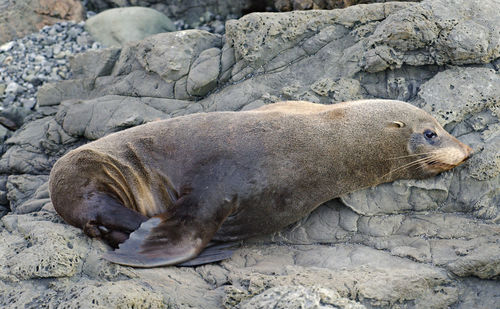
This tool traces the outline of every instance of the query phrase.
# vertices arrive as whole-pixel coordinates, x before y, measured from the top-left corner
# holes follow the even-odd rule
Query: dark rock
[[[0,176],[0,205],[5,208],[8,209],[9,209],[9,201],[7,198],[7,189],[6,184],[7,186],[7,180],[8,176]],[[1,214],[0,216],[1,218]]]
[[[1,116],[0,117],[0,125],[1,125],[8,129],[13,131],[17,130],[18,127],[16,123],[13,121],[5,117]]]

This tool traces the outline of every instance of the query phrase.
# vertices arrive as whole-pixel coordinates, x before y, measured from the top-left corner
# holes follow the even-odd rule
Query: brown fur
[[[276,231],[298,220],[326,201],[355,190],[403,178],[425,178],[462,163],[471,153],[471,149],[446,133],[432,117],[422,110],[403,102],[384,100],[366,100],[332,105],[324,105],[294,101],[271,104],[252,111],[203,113],[150,123],[107,136],[70,152],[56,163],[50,175],[50,189],[54,207],[67,222],[87,230],[89,235],[105,238],[114,246],[149,217],[160,215],[162,226],[154,229],[144,242],[157,236],[170,240],[164,246],[172,246],[177,252],[185,247],[196,246],[196,250],[184,254],[193,257],[211,240],[228,241]],[[439,145],[429,145],[421,135],[428,129],[435,131],[439,137]],[[113,214],[103,199],[103,194],[113,200]],[[103,235],[111,230],[118,231],[119,237]],[[141,247],[150,249],[152,245],[141,243]],[[135,217],[129,210],[142,214]],[[427,156],[439,161],[433,164]],[[124,221],[122,226],[112,222]]]

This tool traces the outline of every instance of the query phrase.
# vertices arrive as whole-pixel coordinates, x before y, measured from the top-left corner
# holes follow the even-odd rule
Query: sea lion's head
[[[410,137],[408,144],[408,153],[415,156],[411,162],[414,162],[420,166],[421,172],[423,177],[432,176],[444,171],[449,170],[465,162],[473,154],[473,150],[468,146],[458,140],[447,132],[432,118],[434,122],[424,122],[414,126],[414,130]]]
[[[383,181],[388,181],[400,178],[408,178],[423,179],[451,169],[465,162],[473,153],[472,149],[451,135],[429,114],[423,110],[406,103],[395,101],[385,101],[386,110],[383,122],[379,124],[388,136],[392,136],[388,142],[393,149],[385,160],[389,162],[390,170],[382,178],[392,178]]]

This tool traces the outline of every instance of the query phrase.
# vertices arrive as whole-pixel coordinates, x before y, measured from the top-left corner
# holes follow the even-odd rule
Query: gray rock
[[[454,64],[487,63],[500,56],[500,34],[494,30],[497,17],[495,10],[500,9],[500,4],[494,1],[490,2],[480,1],[468,1],[458,6],[448,5],[442,2],[425,1],[420,4],[391,15],[381,23],[370,37],[362,43],[370,47],[364,54],[364,69],[370,72],[376,72],[389,68],[400,67],[404,62],[410,65],[437,64]]]
[[[73,97],[88,98],[90,95],[94,81],[94,79],[86,79],[77,81],[71,80],[65,81],[58,83],[48,83],[43,85],[39,90],[37,94],[37,98],[38,106],[47,106],[56,105],[60,103],[61,101],[73,98]]]
[[[85,28],[92,36],[95,40],[108,47],[124,45],[127,42],[141,40],[151,35],[164,32],[175,31],[175,26],[169,18],[160,12],[153,9],[140,7],[128,7],[126,8],[120,8],[110,9],[100,13],[90,18],[86,21]]]
[[[178,80],[182,77],[187,75],[190,67],[202,51],[214,47],[221,48],[221,37],[204,31],[196,30],[186,30],[173,33],[162,34],[145,39],[137,45],[137,49],[138,53],[135,57],[145,70],[156,73],[163,79],[168,82]],[[115,68],[115,72],[121,69]]]
[[[314,287],[294,286],[280,286],[278,287],[271,288],[256,296],[240,304],[239,308],[245,309],[256,308],[275,308],[279,309],[294,308],[329,308],[364,309],[366,307],[354,301],[340,297],[338,293],[332,290]]]
[[[23,91],[22,87],[16,83],[14,82],[12,82],[8,84],[5,90],[6,93],[11,93],[16,94]]]
[[[103,50],[94,50],[74,55],[70,59],[70,64],[74,79],[96,78],[102,76],[110,75],[114,65],[119,55],[121,49],[117,48],[108,48]]]
[[[143,97],[137,98],[121,96],[110,96],[101,97],[97,99],[84,101],[67,101],[62,104],[56,116],[56,119],[66,133],[75,137],[85,137],[86,139],[93,140],[104,136],[111,133],[148,122],[163,119],[170,118],[170,114],[174,116],[201,111],[201,107],[195,103],[171,99],[164,99],[148,97]],[[99,110],[98,114],[93,111]]]
[[[142,41],[126,45],[121,51],[117,61],[115,57],[118,50],[114,49],[96,51],[87,57],[83,55],[74,59],[72,69],[76,71],[76,76],[83,79],[69,80],[58,83],[49,83],[44,85],[39,89],[37,97],[38,106],[46,106],[59,105],[63,100],[78,99],[91,99],[109,95],[116,95],[136,97],[145,97],[191,99],[191,95],[187,93],[187,78],[190,68],[201,52],[208,49],[221,47],[221,37],[204,31],[196,30],[187,30],[171,33],[164,33],[152,36]],[[201,67],[208,64],[210,69],[215,71],[206,72],[205,75],[195,74],[195,79],[202,92],[214,86],[214,79],[219,75],[219,67],[214,67],[213,62],[218,60],[213,57],[209,62],[199,60]],[[95,63],[96,58],[105,61],[100,65]],[[88,70],[85,74],[82,70]]]
[[[7,198],[10,202],[10,207],[13,212],[16,212],[17,207],[19,206],[29,199],[43,184],[47,182],[49,176],[43,175],[9,175],[6,185],[7,191]]]
[[[358,301],[369,306],[389,306],[395,302],[414,301],[418,306],[427,307],[431,306],[446,307],[458,300],[457,287],[448,287],[449,280],[445,273],[435,267],[391,256],[387,253],[361,246],[339,245],[332,247],[318,245],[314,246],[273,246],[259,245],[246,247],[239,250],[232,259],[224,263],[224,267],[229,271],[232,285],[241,290],[251,297],[272,288],[291,285],[296,286],[317,286],[338,292],[341,297],[354,298]],[[274,302],[279,304],[279,298],[275,297]],[[263,295],[273,294],[272,290]]]
[[[221,50],[218,48],[211,48],[203,51],[193,63],[187,79],[187,92],[193,96],[203,96],[216,87],[218,75],[219,75],[220,59]]]
[[[13,173],[39,175],[37,174],[47,175],[55,161],[69,149],[76,147],[80,142],[70,136],[54,121],[53,117],[50,116],[30,122],[18,131],[10,138],[6,142],[10,148],[4,153],[0,160],[0,173],[8,174]]]
[[[102,137],[110,133],[115,132],[130,127],[142,124],[150,121],[168,118],[168,116],[163,112],[147,105],[144,101],[148,102],[147,98],[141,99],[136,99],[128,97],[114,96],[107,96],[92,100],[75,102],[69,101],[63,104],[56,115],[56,119],[61,125],[65,132],[72,136],[79,137],[83,137],[92,140]],[[98,113],[93,112],[98,109]]]
[[[463,281],[462,290],[459,295],[460,300],[458,304],[457,308],[463,309],[468,308],[477,308],[481,307],[488,308],[493,308],[497,306],[500,295],[499,291],[500,283],[496,280],[479,280],[475,278],[471,278]]]

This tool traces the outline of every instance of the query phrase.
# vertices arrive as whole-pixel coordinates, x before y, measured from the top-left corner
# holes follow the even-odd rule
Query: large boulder
[[[181,307],[233,308],[309,306],[351,308],[373,307],[446,308],[498,307],[500,285],[500,152],[500,40],[500,3],[495,0],[427,0],[419,3],[393,2],[354,6],[342,10],[320,11],[299,11],[279,14],[255,13],[227,23],[227,33],[223,37],[198,30],[163,33],[124,46],[77,56],[73,60],[74,79],[44,86],[38,93],[38,115],[11,136],[5,136],[4,152],[0,160],[0,281],[0,307],[12,308],[28,306],[67,307],[117,306],[140,308]],[[220,263],[191,268],[166,267],[155,269],[136,269],[110,264],[100,257],[108,248],[99,240],[86,238],[81,231],[62,222],[49,201],[46,178],[54,161],[68,150],[88,141],[141,123],[197,112],[244,110],[287,99],[302,99],[325,104],[360,98],[388,98],[405,100],[430,112],[450,132],[474,148],[475,154],[466,164],[431,179],[399,181],[359,191],[326,203],[305,218],[278,233],[247,240],[232,258]]]
[[[164,32],[170,32],[175,30],[175,26],[169,18],[160,12],[153,9],[140,7],[128,7],[122,8],[109,9],[90,18],[86,21],[85,28],[92,36],[95,40],[109,47],[122,45],[127,42],[141,40],[151,35]]]

